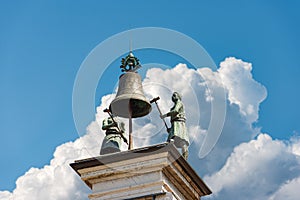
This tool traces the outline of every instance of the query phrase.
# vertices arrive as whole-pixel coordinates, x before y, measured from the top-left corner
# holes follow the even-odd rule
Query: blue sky
[[[191,1],[187,4],[180,1],[151,1],[147,2],[135,1],[125,3],[118,1],[111,3],[101,1],[10,1],[0,2],[0,92],[1,96],[0,111],[0,156],[1,160],[0,175],[0,190],[12,190],[15,186],[16,179],[32,167],[42,167],[49,162],[56,147],[61,144],[78,138],[72,115],[72,92],[76,74],[82,62],[92,49],[102,41],[113,35],[126,30],[139,27],[163,27],[179,31],[193,38],[205,48],[217,65],[227,57],[232,56],[242,59],[253,64],[253,77],[265,86],[268,92],[267,98],[260,106],[259,121],[255,124],[274,138],[287,139],[294,135],[299,134],[300,128],[299,119],[300,103],[299,84],[300,67],[298,59],[300,50],[299,3],[295,1],[253,1]],[[163,56],[159,55],[139,56],[140,60],[160,62],[164,62],[169,65],[175,65],[183,60],[172,60],[172,56]],[[98,89],[97,98],[112,91]]]

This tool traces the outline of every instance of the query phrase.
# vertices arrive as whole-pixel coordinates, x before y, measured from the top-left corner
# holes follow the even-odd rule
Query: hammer
[[[154,98],[149,102],[152,103],[154,102],[155,103],[158,110],[161,116],[162,114],[162,113],[157,103],[157,101],[161,98],[159,96],[155,98]],[[162,119],[164,123],[167,130],[169,129],[164,118]]]

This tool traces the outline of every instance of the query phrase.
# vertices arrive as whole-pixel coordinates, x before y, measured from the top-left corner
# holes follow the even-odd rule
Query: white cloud
[[[12,199],[13,198],[11,193],[8,191],[0,191],[0,199],[7,200],[8,199]]]
[[[213,199],[233,199],[231,198],[240,199],[268,199],[272,193],[278,190],[281,185],[290,180],[300,175],[300,161],[298,156],[289,151],[289,146],[282,141],[274,140],[267,134],[260,134],[256,139],[249,142],[238,145],[230,156],[221,170],[210,176],[206,176],[204,179],[207,184],[213,189]],[[291,185],[284,187],[285,190],[292,188],[295,184],[293,180]],[[300,194],[296,189],[296,193]]]
[[[164,114],[172,107],[171,95],[174,90],[182,94],[187,116],[187,125],[192,143],[190,147],[190,163],[203,178],[203,175],[215,194],[210,199],[237,199],[236,195],[242,199],[243,195],[248,195],[249,199],[263,199],[263,197],[277,199],[283,195],[286,191],[295,192],[295,187],[299,182],[299,169],[297,168],[299,151],[299,140],[292,140],[287,144],[281,141],[275,141],[269,136],[261,133],[256,139],[252,139],[259,134],[260,130],[252,125],[258,118],[259,105],[266,96],[266,89],[254,80],[251,74],[251,64],[234,58],[227,58],[221,65],[220,69],[215,72],[208,68],[190,69],[184,64],[178,64],[175,68],[164,70],[156,68],[148,70],[146,77],[143,82],[145,94],[149,99],[160,96],[158,103]],[[87,195],[90,191],[70,167],[69,163],[79,159],[98,155],[104,134],[100,127],[103,119],[107,114],[103,113],[104,108],[107,108],[115,95],[107,95],[102,98],[101,104],[97,109],[96,120],[87,127],[87,134],[79,138],[75,141],[66,143],[56,148],[53,158],[48,165],[40,169],[32,168],[17,180],[15,189],[12,193],[5,191],[0,192],[0,200],[18,199],[22,200],[35,199],[87,199]],[[164,142],[167,136],[164,125],[155,106],[150,114],[142,118],[134,119],[134,143],[135,147]],[[227,106],[225,122],[220,139],[210,154],[203,159],[199,159],[198,154],[201,145],[208,132],[211,115],[218,116],[222,113],[212,113],[211,109],[212,103],[224,95],[224,88],[226,97],[225,102]],[[126,124],[127,131],[128,129],[127,119],[122,119]],[[126,144],[121,148],[126,149]],[[258,191],[253,195],[253,190]]]
[[[243,115],[247,116],[249,123],[255,122],[258,118],[258,108],[260,103],[265,99],[267,94],[264,86],[254,80],[251,73],[252,69],[252,63],[243,62],[242,60],[230,57],[225,59],[225,61],[221,62],[220,67],[218,71],[228,92],[228,98],[230,102],[239,105],[240,110]]]
[[[291,143],[290,147],[291,145],[290,151],[295,154],[299,156],[300,156],[300,137],[295,136],[291,138]]]
[[[219,98],[224,95],[222,90],[225,90],[227,108],[225,121],[222,133],[217,144],[207,157],[198,161],[195,156],[192,160],[194,165],[200,165],[203,167],[199,171],[200,175],[211,174],[221,169],[221,167],[225,164],[226,160],[231,153],[234,147],[240,144],[240,143],[248,141],[260,133],[260,129],[252,126],[252,123],[257,120],[260,102],[266,98],[266,89],[254,80],[251,74],[251,64],[231,57],[222,62],[219,70],[215,72],[208,68],[202,68],[197,70],[201,75],[205,81],[205,82],[199,80],[197,93],[202,95],[203,99],[203,90],[206,95],[209,93],[212,97],[204,97],[206,101],[205,101],[199,97],[201,108],[200,125],[202,129],[207,129],[212,114],[210,108],[209,100]],[[203,139],[199,137],[200,140],[195,140],[196,146],[200,147]],[[243,108],[253,108],[250,113],[249,111]],[[218,113],[214,113],[213,117],[221,115]]]
[[[300,183],[300,177],[297,177],[297,178],[287,181],[287,183],[283,184],[279,190],[273,195],[268,199],[270,200],[283,200],[281,199],[288,200],[298,200],[300,195],[299,189]]]

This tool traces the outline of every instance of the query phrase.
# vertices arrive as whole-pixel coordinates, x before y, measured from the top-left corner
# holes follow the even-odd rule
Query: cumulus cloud
[[[277,192],[268,199],[271,200],[283,200],[281,199],[288,200],[295,200],[299,199],[299,191],[300,181],[300,177],[297,177],[297,178],[287,181],[287,183],[283,184]]]
[[[226,114],[225,121],[220,138],[209,155],[199,161],[196,156],[190,161],[195,165],[202,165],[201,170],[199,170],[200,175],[211,174],[221,169],[228,157],[232,152],[233,148],[243,142],[246,142],[250,140],[260,133],[259,127],[253,127],[252,123],[258,119],[259,105],[266,97],[267,93],[265,87],[254,80],[251,74],[251,64],[235,58],[231,57],[226,59],[220,64],[220,68],[215,72],[208,68],[200,68],[197,71],[205,81],[198,80],[198,86],[196,90],[198,94],[202,95],[198,99],[201,105],[201,115],[200,123],[201,129],[207,130],[209,125],[211,116],[216,117],[220,116],[222,111],[218,111],[215,113],[211,113],[210,100],[221,98],[225,91]],[[202,145],[203,140],[203,136],[195,140],[195,145],[191,147],[193,151],[198,151],[197,148]],[[246,108],[250,108],[254,108],[249,113]]]
[[[289,151],[289,145],[281,141],[273,140],[268,134],[260,134],[257,138],[246,143],[243,143],[234,148],[234,150],[221,170],[210,176],[206,176],[204,179],[207,184],[213,189],[212,199],[229,199],[233,198],[240,199],[260,199],[264,200],[269,198],[271,194],[278,190],[282,184],[300,175],[300,161],[298,156]],[[296,180],[290,182],[290,184],[284,186],[281,190],[293,189]],[[299,191],[293,190],[299,195]]]
[[[220,67],[218,71],[223,81],[225,87],[228,91],[228,98],[230,103],[234,103],[238,105],[240,109],[240,111],[243,115],[247,116],[247,120],[251,123],[256,121],[258,118],[258,109],[259,105],[266,97],[266,91],[265,87],[253,79],[251,71],[252,71],[252,64],[243,61],[239,59],[233,58],[235,57],[225,58],[225,61],[221,62]]]
[[[232,57],[224,60],[216,72],[208,68],[190,69],[184,64],[179,64],[173,68],[164,70],[157,68],[149,69],[143,82],[145,94],[148,99],[160,96],[158,103],[163,113],[167,113],[172,105],[171,96],[174,90],[182,94],[187,117],[187,126],[191,141],[189,162],[198,173],[203,177],[214,193],[208,199],[279,199],[288,192],[292,195],[290,199],[299,194],[295,188],[299,181],[300,172],[299,167],[299,140],[295,138],[288,142],[273,140],[268,134],[260,134],[260,128],[253,126],[253,122],[258,121],[259,111],[259,105],[266,97],[267,93],[264,87],[253,79],[251,72],[252,68],[251,64]],[[99,155],[100,145],[104,135],[101,127],[102,119],[108,116],[102,110],[107,107],[116,95],[112,94],[103,97],[97,111],[95,119],[87,128],[87,133],[75,141],[63,144],[56,148],[53,158],[48,165],[40,169],[32,168],[17,180],[15,190],[11,192],[5,191],[0,192],[0,200],[57,199],[87,199],[87,195],[90,191],[68,165],[75,160]],[[166,130],[157,110],[154,105],[150,114],[144,117],[133,120],[134,147],[138,147],[165,142],[167,137]],[[199,159],[199,152],[205,138],[210,134],[208,130],[211,122],[211,118],[221,116],[224,110],[217,110],[214,114],[211,108],[214,102],[223,98],[226,106],[224,124],[220,138],[209,155],[203,159]],[[128,130],[128,119],[120,119],[124,121]],[[121,148],[126,149],[126,144]]]

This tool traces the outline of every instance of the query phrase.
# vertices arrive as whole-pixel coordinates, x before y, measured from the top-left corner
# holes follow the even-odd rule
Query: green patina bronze
[[[133,55],[132,51],[130,51],[130,52],[124,59],[123,57],[121,61],[121,65],[120,67],[122,72],[131,72],[129,71],[133,72],[137,70],[137,69],[141,67],[139,61],[139,59]]]
[[[122,135],[125,131],[124,124],[123,122],[119,122],[116,117],[113,117],[113,119],[110,117],[103,119],[102,127],[103,128],[101,129],[106,131],[106,135],[103,140],[100,152],[101,155],[110,153],[119,152],[120,152],[120,148],[123,140],[122,139]]]
[[[168,133],[169,133],[167,141],[170,142],[171,140],[175,140],[174,141],[175,146],[182,149],[182,154],[185,159],[187,159],[188,155],[189,138],[188,135],[185,123],[186,119],[185,117],[184,106],[181,100],[181,96],[176,92],[174,92],[172,96],[172,101],[174,102],[174,106],[169,110],[171,111],[161,116],[161,118],[170,117],[170,121],[172,126],[168,129]]]

